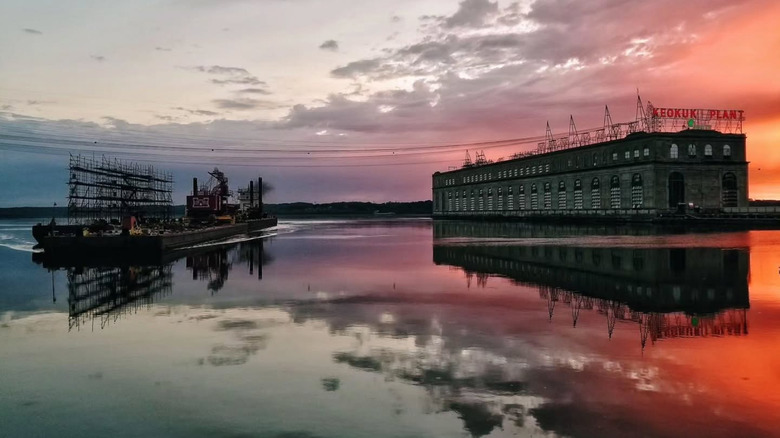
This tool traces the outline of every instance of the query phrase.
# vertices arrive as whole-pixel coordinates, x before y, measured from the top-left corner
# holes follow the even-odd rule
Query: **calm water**
[[[55,266],[31,252],[30,221],[0,221],[0,437],[66,436],[259,437],[370,437],[569,436],[573,437],[680,436],[727,437],[780,436],[780,231],[680,234],[648,229],[586,228],[396,220],[392,221],[290,221],[260,238],[191,249],[156,266],[136,260],[102,266]]]

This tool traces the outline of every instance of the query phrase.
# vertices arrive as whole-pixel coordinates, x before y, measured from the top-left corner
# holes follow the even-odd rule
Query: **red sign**
[[[744,111],[742,110],[697,109],[668,108],[652,108],[652,117],[657,118],[691,119],[704,120],[731,120],[740,121],[744,120]]]
[[[203,197],[199,198],[197,197],[193,197],[192,200],[192,208],[209,208],[210,206],[209,197]]]

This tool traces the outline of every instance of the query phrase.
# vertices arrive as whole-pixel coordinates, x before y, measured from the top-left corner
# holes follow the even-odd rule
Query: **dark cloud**
[[[37,35],[41,35],[44,34],[40,31],[35,29],[29,28],[25,28],[21,30],[29,34]]]
[[[209,82],[220,85],[232,84],[243,85],[265,85],[266,83],[260,80],[253,76],[248,76],[244,77],[237,77],[222,79],[213,79]]]
[[[173,49],[164,47],[158,46],[154,48],[157,51],[162,51],[169,52]]]
[[[90,58],[98,62],[103,62],[107,59],[103,56],[99,55],[90,55]]]
[[[41,105],[55,103],[54,101],[44,100],[38,100],[30,99],[26,101],[27,105],[33,106],[37,105]]]
[[[222,109],[242,110],[257,109],[277,109],[283,107],[276,102],[245,98],[239,98],[237,99],[215,99],[211,101]]]
[[[398,22],[402,21],[402,17],[396,15],[391,17],[391,22],[397,23]]]
[[[216,65],[210,66],[197,66],[191,67],[188,69],[220,77],[209,80],[212,83],[220,85],[228,85],[232,84],[241,85],[267,85],[264,81],[259,80],[256,76],[252,75],[248,70],[238,67],[228,67]]]
[[[255,94],[268,95],[272,94],[271,92],[263,88],[245,88],[237,91],[238,93]]]
[[[206,116],[218,116],[220,113],[212,111],[207,110],[195,109],[190,109],[182,107],[173,107],[172,109],[186,112],[193,115]]]
[[[487,0],[463,0],[460,4],[457,12],[443,21],[443,27],[448,28],[474,28],[481,27],[487,23],[488,19],[498,13],[498,3]]]
[[[331,71],[331,75],[335,77],[342,77],[344,78],[355,77],[366,74],[368,72],[374,71],[380,67],[381,63],[381,59],[368,59],[366,60],[354,61],[342,67],[337,68]]]
[[[327,40],[320,45],[319,48],[324,50],[337,51],[338,51],[339,47],[338,42],[334,40],[330,39],[332,40]]]

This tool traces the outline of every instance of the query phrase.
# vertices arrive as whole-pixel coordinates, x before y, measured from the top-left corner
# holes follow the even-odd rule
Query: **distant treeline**
[[[310,203],[295,203],[267,204],[264,209],[267,213],[282,217],[283,216],[302,215],[332,215],[336,216],[347,215],[361,215],[386,214],[409,215],[428,215],[432,214],[432,201],[417,201],[415,202],[394,202],[382,203],[360,202],[343,202],[316,204]]]
[[[780,206],[780,200],[750,200],[749,203],[750,206],[761,207],[763,207]]]
[[[382,203],[360,202],[344,202],[317,204],[311,203],[294,203],[266,204],[263,209],[269,214],[278,216],[313,215],[323,216],[332,215],[336,216],[351,215],[393,214],[402,215],[430,215],[432,211],[432,201],[418,201],[414,202],[394,202]],[[13,207],[11,208],[0,208],[0,218],[33,218],[68,217],[67,207]],[[174,209],[174,217],[180,217],[185,214],[185,205],[176,205]]]

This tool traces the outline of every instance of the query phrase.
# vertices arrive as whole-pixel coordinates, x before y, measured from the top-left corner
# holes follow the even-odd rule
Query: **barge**
[[[211,179],[199,187],[197,178],[193,178],[193,191],[186,198],[186,217],[176,220],[172,218],[173,205],[171,199],[173,181],[171,175],[159,172],[150,166],[143,166],[106,159],[100,160],[71,156],[68,204],[68,225],[57,225],[53,219],[49,225],[38,224],[32,228],[32,233],[37,242],[36,248],[42,249],[47,256],[58,257],[113,257],[121,255],[159,256],[164,253],[242,235],[246,235],[276,226],[277,219],[263,214],[262,191],[262,178],[258,179],[257,195],[255,200],[253,181],[249,184],[249,202],[245,204],[232,204],[228,201],[234,193],[229,189],[227,176],[216,168],[210,173]]]
[[[37,225],[33,227],[33,235],[38,242],[37,247],[42,249],[45,253],[53,255],[57,254],[102,253],[109,255],[115,253],[147,254],[151,255],[180,249],[209,242],[221,240],[235,236],[254,233],[277,225],[277,218],[262,218],[239,223],[214,226],[176,232],[165,232],[157,234],[126,235],[120,234],[96,234],[84,236],[82,227],[69,225],[57,226]]]

